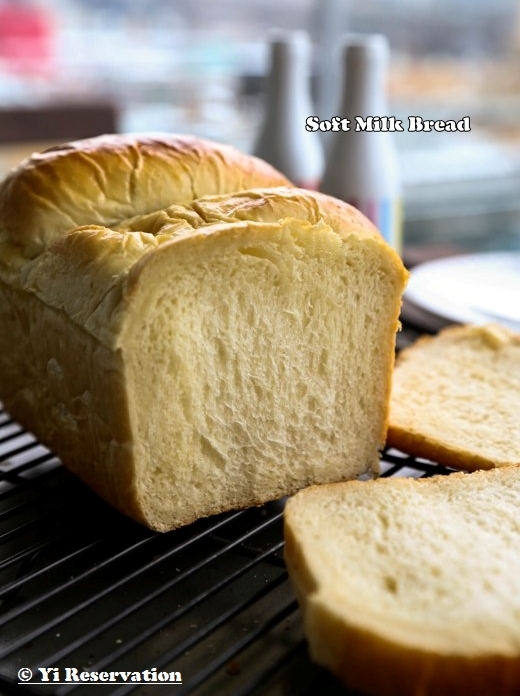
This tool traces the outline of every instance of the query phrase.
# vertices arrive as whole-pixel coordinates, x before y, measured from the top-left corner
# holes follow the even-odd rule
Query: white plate
[[[490,322],[497,322],[520,332],[520,252],[492,252],[450,257],[422,264],[412,269],[408,286],[405,292],[405,297],[421,308],[449,321],[480,324]]]

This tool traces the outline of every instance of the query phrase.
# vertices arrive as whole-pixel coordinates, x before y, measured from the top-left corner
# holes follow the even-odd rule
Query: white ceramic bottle
[[[297,186],[317,190],[322,175],[324,164],[324,155],[322,142],[319,133],[306,131],[306,119],[314,114],[310,85],[311,43],[307,33],[302,31],[287,31],[275,30],[269,35],[269,67],[267,76],[265,110],[264,116],[253,153],[267,161],[284,174]]]
[[[402,243],[402,195],[399,163],[394,137],[396,122],[387,112],[387,77],[389,50],[387,39],[381,34],[347,36],[342,49],[342,90],[340,102],[340,117],[349,119],[349,131],[340,130],[330,134],[326,165],[320,190],[352,204],[364,213],[378,228],[384,237],[396,250],[401,251]]]

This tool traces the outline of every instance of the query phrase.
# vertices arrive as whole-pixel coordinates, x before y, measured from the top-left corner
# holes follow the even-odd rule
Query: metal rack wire
[[[310,662],[297,605],[283,563],[282,500],[249,510],[220,515],[167,534],[155,534],[115,512],[62,467],[59,461],[4,413],[0,411],[0,693],[27,696],[83,696],[103,696],[187,694],[194,696],[292,694],[306,696],[318,694],[343,695],[347,693],[330,675]],[[153,683],[54,683],[56,673],[62,682],[66,668],[93,671],[150,671],[149,676],[179,672],[183,682],[162,683],[158,692]],[[383,463],[384,476],[423,476],[441,472],[439,466],[387,451]],[[19,683],[18,670],[29,667],[40,679],[39,667],[51,669],[48,684]]]

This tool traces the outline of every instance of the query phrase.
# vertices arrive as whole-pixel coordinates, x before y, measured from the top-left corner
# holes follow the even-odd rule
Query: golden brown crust
[[[0,187],[0,234],[5,234],[9,242],[22,247],[24,255],[32,258],[66,231],[82,225],[113,225],[123,219],[161,209],[173,203],[187,203],[204,195],[231,192],[259,186],[290,185],[287,179],[262,160],[244,155],[231,147],[188,136],[159,134],[146,136],[110,135],[72,142],[33,155],[11,171]]]
[[[458,696],[465,693],[474,696],[517,696],[520,691],[520,663],[518,658],[501,655],[492,655],[481,657],[450,656],[427,653],[412,647],[402,648],[371,633],[338,623],[331,614],[323,628],[324,636],[336,643],[337,662],[327,666],[350,687],[370,696]]]
[[[386,443],[388,447],[392,447],[412,456],[425,459],[444,466],[471,472],[480,469],[492,469],[496,464],[487,458],[474,453],[470,453],[462,448],[458,450],[441,442],[432,440],[419,431],[412,428],[402,428],[395,425],[390,422],[388,426]]]

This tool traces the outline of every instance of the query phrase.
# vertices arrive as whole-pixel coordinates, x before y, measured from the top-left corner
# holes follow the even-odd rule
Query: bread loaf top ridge
[[[175,203],[188,203],[201,196],[243,190],[257,186],[291,185],[287,179],[264,161],[244,154],[230,146],[190,136],[159,134],[107,135],[67,143],[30,156],[11,171],[2,183],[0,193],[0,238],[20,247],[25,257],[32,258],[69,229],[88,224],[110,226],[127,218],[161,209]]]
[[[221,241],[235,239],[238,246],[243,232],[256,226],[258,236],[267,235],[292,219],[310,228],[322,226],[342,239],[354,235],[374,246],[374,252],[386,245],[374,225],[353,207],[325,195],[295,188],[264,161],[244,155],[232,148],[185,136],[157,137],[104,136],[63,146],[29,158],[11,173],[0,187],[0,276],[12,286],[37,295],[45,304],[64,311],[72,320],[112,349],[126,340],[121,323],[132,315],[126,309],[133,302],[145,268],[147,278],[159,264],[177,263],[177,250],[171,246],[183,242],[182,255],[196,258],[211,234]],[[387,249],[389,272],[393,265],[402,284],[406,274],[395,251]],[[244,186],[257,187],[241,191]]]

